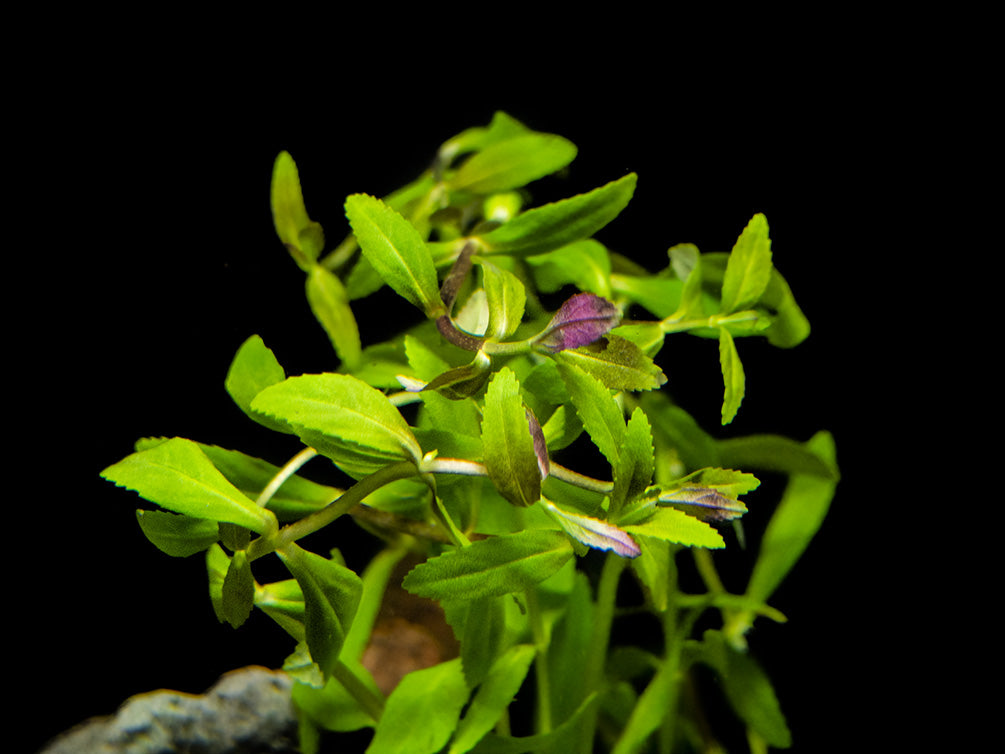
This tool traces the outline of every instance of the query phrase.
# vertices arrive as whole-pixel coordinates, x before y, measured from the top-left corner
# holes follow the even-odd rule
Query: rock
[[[42,749],[38,754],[174,754],[181,751],[190,754],[289,754],[297,751],[297,722],[290,695],[292,682],[285,673],[252,666],[226,674],[204,695],[195,695],[163,690],[137,695],[127,700],[113,716],[89,720],[59,736]]]

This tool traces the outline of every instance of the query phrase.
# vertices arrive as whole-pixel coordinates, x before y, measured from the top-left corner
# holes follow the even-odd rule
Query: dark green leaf
[[[819,432],[806,445],[807,450],[817,455],[821,461],[836,471],[830,478],[807,474],[797,474],[792,476],[763,536],[759,555],[754,567],[747,590],[747,597],[765,602],[793,567],[821,525],[828,510],[837,485],[836,458],[833,436],[826,432]]]
[[[356,573],[340,564],[300,548],[296,543],[291,543],[277,553],[298,583],[303,594],[305,605],[305,636],[312,658],[327,676],[337,660],[348,630],[353,620],[362,592],[362,581]]]
[[[232,627],[238,628],[247,620],[253,607],[254,595],[254,582],[249,562],[245,551],[239,549],[232,557],[222,584],[221,599],[221,605],[223,616]]]
[[[791,735],[770,680],[750,653],[734,649],[718,631],[706,631],[703,637],[703,660],[712,666],[720,675],[726,696],[734,710],[749,728],[755,731],[771,746],[779,748],[791,747]]]
[[[204,551],[219,539],[219,525],[214,521],[194,518],[162,511],[151,511],[137,510],[136,513],[139,524],[145,536],[159,549],[169,555],[176,557],[184,557]]]
[[[406,576],[403,586],[414,594],[435,599],[471,599],[521,592],[551,576],[573,557],[572,547],[566,535],[558,531],[537,529],[522,531],[516,534],[494,537],[474,542],[470,546],[446,552],[419,565]]]
[[[465,675],[469,688],[475,688],[481,683],[505,647],[503,643],[506,631],[505,599],[509,597],[498,596],[469,600],[449,600],[444,602],[445,615],[460,645],[461,657]]]
[[[777,472],[834,478],[835,468],[811,450],[804,444],[780,435],[762,434],[719,440],[717,444],[722,465],[730,467],[760,469]]]
[[[495,726],[517,694],[535,656],[535,646],[522,643],[513,647],[496,660],[481,686],[478,690],[458,728],[449,750],[449,754],[463,754],[469,751]]]

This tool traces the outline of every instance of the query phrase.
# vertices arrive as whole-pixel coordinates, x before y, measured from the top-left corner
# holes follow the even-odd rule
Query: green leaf
[[[366,754],[434,754],[444,747],[457,726],[461,711],[468,698],[468,692],[459,658],[411,673],[405,676],[389,697]]]
[[[254,605],[267,614],[299,642],[305,641],[305,605],[303,593],[295,579],[284,580],[260,586],[255,590]]]
[[[536,651],[534,645],[523,644],[512,647],[495,662],[472,701],[464,717],[458,726],[448,754],[464,754],[469,751],[494,727],[515,697],[528,671]]]
[[[486,468],[490,478],[502,496],[515,505],[523,507],[531,505],[540,498],[541,482],[542,477],[528,419],[528,413],[521,398],[519,384],[515,375],[508,367],[503,367],[492,379],[485,396],[481,434]]]
[[[201,443],[199,446],[217,469],[236,487],[251,499],[255,499],[280,471],[280,467],[244,453]],[[297,475],[292,475],[274,492],[266,507],[275,513],[280,521],[296,520],[327,505],[340,496],[342,491],[333,487],[316,483]]]
[[[229,368],[225,381],[225,388],[237,406],[252,419],[275,431],[290,432],[283,423],[274,422],[252,411],[250,405],[255,396],[266,387],[280,382],[286,378],[285,372],[273,353],[264,343],[260,336],[254,335],[246,340],[238,350]]]
[[[324,237],[321,226],[309,218],[305,208],[297,166],[289,153],[284,151],[278,155],[274,165],[271,186],[271,204],[274,226],[279,238],[291,253],[296,261],[306,270],[318,257],[323,249]]]
[[[505,597],[498,596],[469,600],[447,600],[443,605],[446,619],[459,643],[463,668],[469,688],[475,688],[483,681],[504,648],[504,642],[506,628]]]
[[[533,132],[528,127],[503,111],[496,111],[488,127],[475,127],[469,128],[444,142],[439,149],[439,158],[444,164],[448,164],[459,155],[484,149],[494,144]]]
[[[209,593],[214,612],[217,618],[222,623],[227,621],[223,608],[223,583],[230,566],[230,559],[226,553],[219,544],[213,544],[206,552],[206,564],[208,580]]]
[[[360,336],[356,320],[350,306],[348,294],[341,280],[321,265],[313,265],[308,274],[306,285],[306,293],[309,304],[316,318],[325,330],[339,357],[346,367],[351,370],[359,364],[361,353],[361,345]]]
[[[719,675],[727,698],[732,708],[748,727],[757,733],[771,746],[779,748],[789,748],[792,742],[790,732],[770,680],[750,653],[734,649],[718,631],[708,630],[703,636],[702,660],[715,669]]]
[[[662,370],[634,342],[615,334],[610,333],[590,344],[578,348],[561,351],[556,357],[558,361],[573,364],[602,382],[607,388],[619,391],[623,390],[636,391],[659,389],[668,380]]]
[[[173,557],[185,557],[204,551],[219,539],[219,526],[215,521],[174,514],[164,511],[146,511],[136,510],[137,520],[144,534],[158,549]]]
[[[526,293],[523,283],[512,273],[484,260],[480,260],[479,265],[482,270],[482,284],[487,298],[489,320],[485,334],[486,338],[501,341],[512,335],[520,324],[523,316],[526,302]]]
[[[421,459],[421,450],[406,421],[384,394],[351,375],[329,373],[293,377],[263,390],[252,402],[253,410],[286,422],[304,442],[332,460],[351,475],[365,475],[396,461]]]
[[[355,572],[338,563],[302,549],[295,542],[276,552],[296,580],[303,594],[305,606],[305,636],[312,657],[327,677],[336,663],[347,632],[353,620],[362,592],[362,581]]]
[[[657,508],[652,517],[643,523],[635,525],[623,525],[622,529],[634,537],[648,537],[690,547],[700,547],[719,549],[725,546],[721,535],[710,525],[678,510],[671,508]]]
[[[487,252],[521,255],[541,254],[591,236],[613,220],[627,205],[633,195],[638,176],[631,172],[622,178],[609,183],[590,192],[526,211],[499,227],[482,236],[480,240]]]
[[[542,292],[554,292],[569,284],[573,284],[582,291],[591,292],[602,297],[611,298],[611,262],[607,249],[594,239],[585,239],[570,244],[549,253],[527,257],[525,261],[531,269],[538,287]]]
[[[722,283],[721,306],[720,312],[726,314],[751,308],[760,298],[769,282],[772,266],[771,245],[767,221],[764,215],[759,213],[754,216],[739,237],[730,254]]]
[[[222,584],[221,597],[221,611],[226,621],[234,628],[240,627],[248,618],[253,607],[255,587],[250,565],[245,551],[239,549],[232,557]]]
[[[767,600],[796,563],[820,527],[829,508],[837,486],[836,456],[833,438],[828,432],[819,432],[806,443],[806,448],[818,456],[821,461],[835,470],[831,478],[810,474],[796,474],[791,477],[782,498],[769,523],[762,539],[760,551],[747,588],[747,597],[763,602]]]
[[[521,737],[499,736],[491,733],[481,740],[472,751],[476,754],[529,754],[539,752],[555,752],[564,751],[562,747],[577,737],[583,729],[584,717],[591,713],[598,699],[596,692],[592,692],[570,717],[559,726],[546,733]]]
[[[551,576],[573,557],[572,547],[566,535],[559,531],[542,529],[530,529],[515,534],[493,537],[474,542],[470,546],[448,551],[417,566],[404,579],[403,586],[415,595],[441,600],[471,599],[521,592]]]
[[[675,274],[684,282],[680,295],[680,303],[673,317],[682,319],[691,318],[701,319],[704,315],[704,310],[702,294],[702,279],[701,256],[697,247],[692,244],[680,244],[671,248],[668,252]]]
[[[400,295],[425,312],[427,316],[432,318],[445,313],[440,298],[436,272],[433,261],[421,235],[406,219],[378,199],[364,194],[356,194],[348,197],[345,203],[345,211],[364,256],[386,283]]]
[[[745,391],[745,373],[732,336],[726,328],[719,328],[719,344],[720,362],[724,385],[724,395],[721,413],[723,426],[729,424],[735,416],[744,397]]]
[[[558,369],[571,397],[577,413],[590,437],[601,452],[614,467],[618,465],[625,433],[625,423],[622,411],[605,385],[572,363],[558,362]]]
[[[101,471],[101,476],[119,486],[133,490],[142,497],[168,510],[197,518],[237,524],[260,534],[277,528],[276,518],[270,511],[260,508],[231,484],[213,465],[196,443],[182,438],[172,438],[146,450],[135,453]]]
[[[625,558],[633,558],[641,554],[638,546],[626,532],[602,520],[565,510],[545,499],[542,503],[569,536],[590,548],[601,550],[609,550]]]
[[[557,171],[569,164],[575,158],[577,151],[576,146],[565,138],[552,134],[530,132],[487,145],[464,162],[447,182],[451,189],[485,194],[512,190]]]
[[[622,449],[618,464],[613,468],[614,486],[609,510],[612,519],[623,505],[644,492],[651,482],[655,469],[655,455],[652,432],[647,416],[640,407],[636,407],[627,423]]]
[[[835,479],[835,469],[819,455],[810,450],[806,445],[784,436],[769,434],[760,434],[719,440],[717,444],[720,456],[720,462],[725,466],[737,468],[751,468],[793,474],[801,474]]]
[[[668,715],[678,716],[677,703],[679,679],[677,669],[673,663],[663,662],[634,705],[612,754],[626,754],[639,751],[650,735],[659,728]]]

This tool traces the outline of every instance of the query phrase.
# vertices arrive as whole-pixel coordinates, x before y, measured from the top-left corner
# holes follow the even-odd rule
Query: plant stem
[[[383,712],[385,702],[382,696],[363,682],[353,670],[341,660],[337,660],[332,670],[332,675],[363,708],[375,722],[379,721]]]
[[[302,538],[323,528],[347,512],[370,494],[385,485],[397,480],[417,475],[419,471],[413,462],[403,461],[385,467],[362,479],[326,507],[282,528],[273,536],[260,538],[253,542],[248,550],[248,560],[252,561]]]
[[[604,664],[607,657],[611,627],[615,610],[618,584],[622,572],[628,561],[610,552],[605,559],[597,589],[593,628],[587,660],[584,683],[584,697],[599,691],[603,681]],[[597,710],[595,705],[584,716],[582,727],[582,736],[579,740],[581,754],[592,754],[597,720]]]
[[[285,481],[307,462],[318,454],[314,448],[306,447],[285,464],[266,486],[257,498],[256,503],[259,507],[266,507],[269,502]]]
[[[553,724],[552,716],[550,675],[548,665],[548,637],[544,626],[543,617],[536,589],[532,588],[526,591],[526,595],[530,624],[536,648],[535,671],[537,698],[537,733],[542,734],[550,732]]]

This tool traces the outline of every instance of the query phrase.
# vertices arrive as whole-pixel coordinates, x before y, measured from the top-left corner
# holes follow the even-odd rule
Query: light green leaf
[[[730,254],[722,283],[721,312],[726,314],[751,308],[760,298],[769,282],[772,266],[771,245],[767,220],[763,214],[758,213],[753,217],[739,237]]]
[[[653,610],[660,614],[667,608],[672,587],[669,580],[672,569],[673,546],[669,541],[652,537],[638,536],[637,541],[642,555],[632,560],[631,566],[643,588],[647,599]]]
[[[542,477],[528,419],[528,414],[520,395],[519,384],[513,372],[507,367],[503,367],[492,379],[485,396],[481,434],[486,468],[490,478],[502,496],[515,505],[523,507],[531,505],[540,498],[541,481]]]
[[[671,248],[668,252],[673,269],[678,278],[685,281],[681,290],[679,308],[674,314],[674,318],[700,318],[704,316],[704,311],[702,295],[702,280],[701,257],[697,247],[692,244],[680,244]]]
[[[782,498],[769,523],[762,539],[760,551],[747,588],[747,597],[763,602],[767,600],[796,563],[821,525],[835,493],[837,481],[835,444],[832,436],[826,432],[819,432],[805,444],[807,448],[835,471],[831,478],[810,474],[796,474],[791,477]]]
[[[529,132],[487,145],[464,162],[447,182],[450,189],[483,193],[493,193],[512,190],[557,171],[567,165],[575,158],[577,151],[576,146],[565,138],[552,134]]]
[[[735,416],[744,397],[745,391],[745,373],[732,336],[726,328],[719,328],[719,344],[720,362],[724,383],[724,396],[721,413],[723,426],[729,424]]]
[[[417,566],[405,578],[402,585],[415,595],[437,599],[471,599],[521,592],[551,576],[573,557],[572,547],[566,535],[556,530],[530,529],[515,534],[493,537],[474,542],[470,546],[448,551]]]
[[[146,511],[139,508],[136,512],[138,522],[144,534],[158,549],[173,557],[185,557],[204,551],[219,539],[219,525],[215,521],[174,514],[164,511]]]
[[[254,600],[254,605],[267,614],[299,642],[305,641],[305,605],[303,593],[295,579],[287,579],[282,581],[264,585],[255,589]]]
[[[662,370],[634,342],[610,332],[607,335],[587,345],[559,352],[556,357],[557,361],[573,364],[602,382],[607,388],[619,391],[623,390],[636,391],[657,389],[668,381]]]
[[[289,152],[283,151],[278,155],[274,165],[271,186],[271,203],[274,226],[279,238],[291,253],[296,261],[306,270],[312,261],[316,261],[323,249],[324,237],[321,226],[309,218],[305,208],[297,166]]]
[[[293,377],[263,390],[252,402],[253,410],[286,422],[304,442],[332,460],[352,475],[364,475],[395,461],[421,459],[421,450],[405,420],[384,394],[351,375],[329,373]]]
[[[247,555],[244,550],[238,550],[232,557],[222,584],[221,595],[221,610],[225,619],[234,628],[240,627],[248,618],[253,607],[254,595],[254,581]]]
[[[607,388],[598,380],[584,371],[574,364],[562,361],[558,363],[558,369],[571,397],[577,413],[595,445],[614,467],[618,464],[625,433],[625,424],[622,411]]]
[[[356,573],[340,564],[300,548],[295,542],[276,552],[296,580],[303,594],[305,606],[305,637],[312,657],[327,678],[337,660],[348,630],[353,620],[362,592],[362,581]]]
[[[575,740],[582,730],[584,716],[591,714],[598,697],[594,691],[575,711],[572,715],[559,726],[546,733],[520,737],[500,736],[490,733],[478,743],[472,751],[476,754],[529,754],[539,752],[559,752],[571,741]]]
[[[400,295],[424,311],[428,317],[436,317],[444,313],[433,261],[421,235],[406,219],[378,199],[364,194],[356,194],[348,197],[345,203],[345,211],[364,256],[384,281]]]
[[[590,237],[620,214],[632,197],[638,178],[633,172],[621,178],[587,193],[525,211],[510,221],[482,236],[480,240],[488,253],[499,253],[521,255],[541,254],[561,247],[574,241]]]
[[[209,593],[214,612],[217,618],[222,623],[227,621],[224,613],[222,593],[224,580],[230,565],[230,558],[219,544],[213,544],[206,552],[206,559]]]
[[[308,274],[306,285],[306,293],[309,304],[316,318],[325,330],[337,353],[347,369],[353,369],[359,364],[361,353],[361,342],[357,323],[350,306],[348,294],[341,280],[321,265],[313,265]]]
[[[457,726],[461,711],[468,698],[468,692],[459,658],[411,673],[405,676],[389,697],[366,754],[434,754],[444,747]]]
[[[640,407],[636,407],[627,423],[622,450],[618,464],[613,468],[614,488],[609,509],[612,519],[624,504],[642,493],[651,483],[655,469],[655,455],[652,432],[647,416]]]
[[[238,350],[229,368],[225,381],[225,388],[238,407],[246,414],[256,421],[276,431],[285,432],[290,431],[283,424],[271,421],[267,418],[253,412],[250,408],[251,401],[264,388],[282,381],[287,376],[273,353],[264,343],[260,336],[254,335],[246,340]]]
[[[512,335],[520,324],[523,316],[526,302],[526,293],[523,283],[512,273],[484,260],[480,260],[479,265],[482,270],[482,284],[487,298],[489,320],[485,334],[486,338],[501,341]]]
[[[533,132],[528,127],[503,111],[496,111],[488,127],[475,127],[469,128],[444,142],[439,149],[439,158],[444,164],[448,164],[455,158],[460,155],[484,149],[494,144]]]
[[[658,729],[668,715],[676,717],[679,679],[675,665],[664,661],[639,697],[630,714],[616,745],[612,750],[612,754],[628,754],[639,751],[651,734]]]
[[[196,443],[182,438],[172,438],[145,450],[132,454],[121,461],[103,470],[100,475],[107,480],[136,492],[142,497],[168,510],[197,518],[237,524],[260,534],[278,527],[274,514],[257,506],[230,483],[213,465]]]
[[[473,699],[464,717],[460,722],[449,750],[449,754],[463,754],[471,750],[497,723],[519,690],[533,660],[535,655],[535,646],[526,644],[521,644],[510,648],[507,652],[497,659]]]
[[[650,519],[640,524],[622,526],[624,530],[634,537],[649,537],[691,547],[702,547],[716,549],[724,547],[724,542],[720,534],[708,524],[673,508],[658,508]]]

